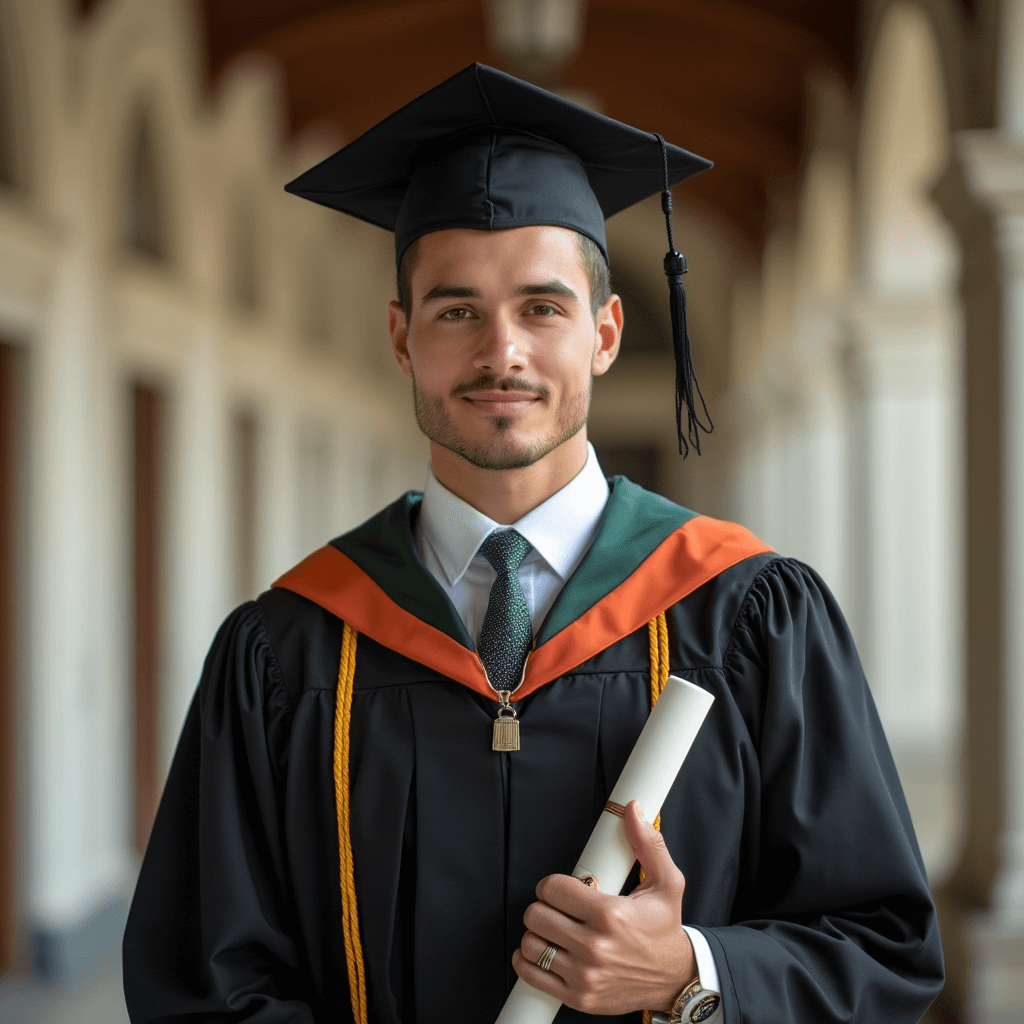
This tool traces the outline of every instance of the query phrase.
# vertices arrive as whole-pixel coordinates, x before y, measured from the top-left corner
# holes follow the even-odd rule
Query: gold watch
[[[684,988],[676,998],[669,1014],[652,1014],[652,1021],[656,1024],[700,1024],[710,1019],[721,1003],[721,995],[713,990],[702,988],[699,977]]]

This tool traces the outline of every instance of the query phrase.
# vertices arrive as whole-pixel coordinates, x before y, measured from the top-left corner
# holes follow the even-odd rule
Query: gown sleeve
[[[760,573],[749,592],[724,661],[728,681],[747,718],[759,755],[761,804],[752,878],[729,926],[704,928],[718,966],[727,1022],[917,1022],[942,986],[944,971],[936,914],[903,792],[850,632],[830,592],[813,570],[792,560],[777,560]]]
[[[122,944],[125,999],[132,1024],[227,1024],[240,1020],[257,1024],[312,1024],[315,1016],[304,994],[310,991],[291,925],[280,821],[280,777],[269,754],[275,730],[283,729],[291,710],[260,608],[250,603],[236,610],[222,626],[209,654],[177,748],[139,876]]]

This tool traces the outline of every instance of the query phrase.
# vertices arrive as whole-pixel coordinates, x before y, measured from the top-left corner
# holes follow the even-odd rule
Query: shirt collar
[[[585,466],[571,481],[540,505],[512,525],[563,580],[570,576],[591,543],[609,494],[609,488],[590,442]],[[504,528],[444,487],[429,467],[418,524],[420,544],[429,544],[451,587],[456,585],[468,568],[483,541],[493,532]]]

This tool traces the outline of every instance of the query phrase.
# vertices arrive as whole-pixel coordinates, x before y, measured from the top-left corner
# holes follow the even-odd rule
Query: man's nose
[[[509,314],[499,313],[489,318],[484,328],[479,334],[479,342],[474,359],[474,365],[477,369],[489,372],[499,377],[524,369],[528,362],[524,337],[513,316]]]

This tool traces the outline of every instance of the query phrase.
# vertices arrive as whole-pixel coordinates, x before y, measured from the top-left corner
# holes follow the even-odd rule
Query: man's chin
[[[546,434],[542,429],[538,436],[536,424],[526,425],[520,416],[489,417],[485,424],[478,420],[461,424],[465,432],[459,429],[457,418],[451,416],[442,400],[419,392],[414,378],[414,404],[418,426],[431,442],[457,455],[478,468],[500,471],[523,469],[536,464],[577,434],[586,424],[589,401],[589,390],[583,392],[563,410],[563,415],[553,423],[544,426],[555,428]]]
[[[506,436],[479,443],[475,443],[462,438],[433,438],[432,440],[461,457],[478,468],[499,471],[522,469],[535,464],[564,442],[536,441],[510,438]]]
[[[428,435],[430,440],[464,459],[478,468],[497,471],[508,471],[526,468],[535,464],[565,443],[584,426],[585,421],[574,425],[559,435],[550,435],[541,438],[519,435],[506,423],[494,425],[499,429],[490,437],[483,439],[472,439],[444,430]]]

